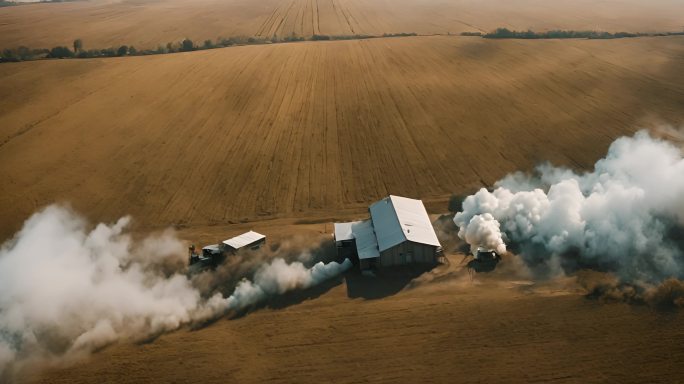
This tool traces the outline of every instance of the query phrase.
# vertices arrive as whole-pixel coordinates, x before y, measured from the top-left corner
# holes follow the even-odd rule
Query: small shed
[[[241,249],[247,248],[252,249],[257,249],[261,247],[265,242],[266,236],[253,231],[250,231],[229,239],[222,242],[219,246],[222,252],[234,253]]]
[[[355,236],[357,256],[359,261],[359,265],[362,270],[377,267],[378,259],[380,255],[375,231],[371,220],[365,220],[353,226],[353,232]]]

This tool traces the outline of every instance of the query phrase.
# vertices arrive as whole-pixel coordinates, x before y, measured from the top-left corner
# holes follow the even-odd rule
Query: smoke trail
[[[174,329],[188,322],[206,319],[227,306],[219,295],[204,300],[183,275],[173,273],[169,275],[169,266],[183,262],[184,245],[169,232],[136,243],[124,232],[131,219],[124,217],[112,225],[100,224],[90,231],[85,221],[66,208],[51,206],[32,216],[17,235],[0,248],[0,374],[8,362],[42,358],[48,359],[60,356],[71,357],[94,350],[119,339],[137,338]]]
[[[333,262],[326,264],[319,262],[309,269],[299,262],[288,264],[282,259],[278,258],[259,268],[255,274],[253,282],[245,279],[239,282],[233,293],[227,300],[229,309],[239,310],[262,301],[268,297],[297,289],[303,289],[311,287],[342,273],[350,268],[352,264],[348,258],[341,263]]]
[[[610,147],[606,157],[596,163],[593,171],[581,174],[548,165],[537,167],[535,175],[513,174],[498,182],[493,193],[483,189],[463,201],[463,210],[455,215],[454,222],[460,228],[459,236],[472,246],[501,250],[504,243],[521,255],[529,265],[546,274],[570,271],[585,267],[614,272],[624,281],[659,282],[671,277],[684,278],[684,248],[683,244],[684,212],[684,161],[680,150],[668,142],[652,138],[644,131],[633,136],[617,139]],[[502,232],[499,238],[496,223]]]
[[[347,269],[351,263],[318,263],[308,270],[300,261],[289,265],[280,258],[257,269],[253,283],[242,281],[232,296],[226,299],[220,293],[200,291],[184,274],[186,256],[184,245],[170,230],[135,242],[126,230],[131,218],[125,217],[111,225],[99,224],[93,229],[87,222],[67,208],[52,205],[28,219],[19,233],[0,248],[0,381],[25,363],[76,358],[120,340],[137,340],[179,328],[183,325],[207,320],[285,291],[310,287]]]

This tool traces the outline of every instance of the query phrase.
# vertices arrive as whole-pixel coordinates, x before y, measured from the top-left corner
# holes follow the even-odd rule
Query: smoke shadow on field
[[[270,309],[279,310],[302,303],[306,301],[318,298],[343,282],[343,276],[341,275],[318,284],[307,289],[290,291],[279,295],[273,296],[262,302],[253,305],[247,308],[235,312],[228,316],[229,320],[234,320],[242,318],[253,312],[263,309]]]
[[[413,265],[404,267],[396,267],[378,272],[375,277],[363,276],[359,271],[354,271],[350,272],[345,275],[345,280],[347,288],[347,296],[350,298],[362,298],[366,300],[375,300],[394,295],[406,288],[414,279],[427,272],[433,269],[435,265]]]

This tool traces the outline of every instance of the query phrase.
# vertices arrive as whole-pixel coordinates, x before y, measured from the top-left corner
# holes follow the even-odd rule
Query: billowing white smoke
[[[234,292],[227,300],[230,309],[239,310],[262,301],[268,297],[297,289],[304,289],[314,286],[339,274],[349,269],[352,265],[350,259],[345,259],[343,263],[331,262],[327,264],[320,262],[308,270],[300,261],[288,264],[282,259],[278,258],[260,267],[254,275],[254,282],[244,279],[239,282]]]
[[[219,294],[202,295],[181,272],[185,266],[185,246],[169,231],[135,242],[125,230],[131,219],[125,217],[111,225],[99,224],[92,230],[84,220],[65,207],[51,206],[32,216],[17,235],[0,248],[0,381],[9,364],[25,361],[73,357],[90,352],[118,340],[144,338],[177,328],[185,324],[204,321],[234,309],[242,308],[272,295],[290,290],[310,287],[347,269],[351,263],[317,264],[308,270],[299,261],[289,265],[279,258],[259,269],[252,284],[245,280],[228,300]]]
[[[100,224],[90,231],[86,222],[66,208],[51,206],[31,217],[14,239],[4,244],[0,250],[0,373],[8,362],[18,359],[60,356],[69,356],[93,350],[119,339],[140,337],[177,328],[184,323],[208,318],[227,305],[219,295],[205,301],[183,275],[172,274],[168,277],[163,270],[165,265],[183,260],[184,245],[169,232],[135,243],[124,231],[131,219],[123,218],[112,225]]]
[[[489,250],[494,250],[500,254],[506,252],[506,246],[502,238],[499,222],[489,213],[474,215],[468,223],[460,228],[459,234],[467,243],[471,245],[471,253],[476,254],[478,249]]]
[[[463,210],[455,215],[454,222],[460,228],[459,236],[473,246],[501,250],[505,241],[515,248],[531,264],[563,265],[567,267],[596,266],[613,270],[626,280],[659,281],[668,277],[684,277],[684,254],[681,243],[682,229],[684,225],[684,162],[681,151],[670,143],[652,138],[646,132],[639,132],[633,137],[620,138],[610,146],[607,156],[596,163],[593,171],[581,174],[548,165],[538,167],[535,175],[513,174],[498,182],[493,193],[483,189],[463,201]],[[504,234],[499,238],[498,227]]]

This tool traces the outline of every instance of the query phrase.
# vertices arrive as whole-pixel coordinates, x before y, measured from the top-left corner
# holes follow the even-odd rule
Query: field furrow
[[[98,220],[109,220],[130,212],[145,226],[216,224],[279,217],[333,217],[342,212],[363,212],[368,203],[388,194],[406,195],[437,203],[442,211],[451,193],[462,193],[494,182],[511,171],[529,169],[543,160],[584,170],[592,165],[615,137],[630,133],[653,121],[680,122],[684,98],[684,81],[679,70],[684,63],[684,38],[648,38],[606,41],[498,41],[458,37],[419,37],[241,47],[154,57],[17,63],[0,66],[0,94],[13,96],[0,99],[0,174],[7,192],[0,195],[0,216],[5,217],[0,232],[8,236],[37,207],[57,201],[67,201]]]
[[[0,7],[0,49],[27,46],[33,48],[49,48],[59,45],[70,46],[75,39],[83,39],[86,49],[114,47],[125,45],[148,49],[187,38],[200,43],[207,39],[236,36],[283,37],[289,36],[374,34],[412,32],[420,34],[457,34],[464,31],[486,32],[502,27],[539,30],[560,29],[645,32],[681,31],[684,24],[684,9],[680,1],[670,0],[622,0],[598,2],[591,0],[566,1],[552,0],[541,3],[537,0],[514,1],[498,0],[446,2],[438,0],[415,1],[411,0],[175,0],[89,0],[59,3],[23,5],[19,7]]]

